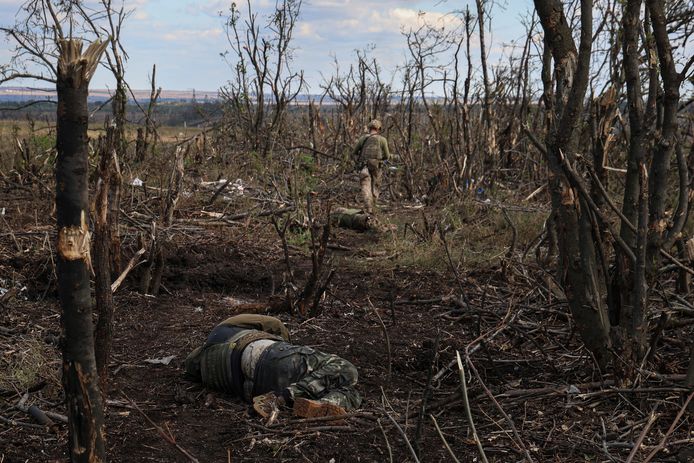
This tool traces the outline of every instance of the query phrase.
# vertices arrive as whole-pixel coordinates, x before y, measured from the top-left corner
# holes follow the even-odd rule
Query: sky
[[[125,8],[132,11],[121,32],[123,45],[129,56],[126,65],[126,79],[134,89],[148,89],[152,65],[157,65],[157,85],[169,90],[184,90],[215,91],[225,84],[231,76],[231,68],[220,55],[230,48],[223,28],[232,1],[213,0],[125,0]],[[427,22],[439,25],[451,21],[450,12],[468,7],[475,12],[474,0],[304,0],[293,43],[294,69],[304,69],[310,93],[319,93],[323,75],[328,76],[334,72],[335,57],[344,68],[355,60],[355,51],[373,47],[372,54],[387,73],[406,60],[407,48],[403,32]],[[490,61],[498,60],[505,46],[525,35],[520,17],[526,16],[532,7],[532,0],[496,0],[492,14],[491,36],[486,39],[490,45]],[[24,0],[0,0],[0,25],[9,26]],[[263,21],[274,8],[276,0],[251,0],[251,7]],[[103,68],[94,75],[91,88],[113,88],[113,78]],[[0,64],[7,63],[12,53],[13,45],[4,39],[0,39]],[[479,54],[478,42],[474,39],[473,54]],[[247,0],[237,0],[238,5],[245,5]]]

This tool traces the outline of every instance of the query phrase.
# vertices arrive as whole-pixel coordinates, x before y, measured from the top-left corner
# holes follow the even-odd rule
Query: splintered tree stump
[[[89,211],[88,196],[88,109],[87,102],[89,81],[108,42],[93,42],[83,55],[81,41],[70,39],[57,42],[60,53],[57,68],[57,93],[58,97],[57,120],[56,199],[56,213],[58,233],[57,248],[57,274],[59,295],[62,312],[63,387],[65,391],[68,419],[70,461],[92,463],[105,461],[105,435],[102,396],[100,392],[95,358],[90,283],[91,262],[90,253],[90,234],[87,221]]]

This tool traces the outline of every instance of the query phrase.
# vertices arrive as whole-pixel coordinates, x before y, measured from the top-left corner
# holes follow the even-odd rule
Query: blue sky
[[[217,0],[125,0],[126,9],[133,10],[122,31],[123,44],[129,55],[126,77],[132,88],[140,89],[149,88],[148,78],[153,63],[157,65],[157,84],[168,90],[216,90],[226,82],[231,74],[229,67],[220,56],[228,47],[220,11],[225,16],[232,2]],[[420,24],[423,19],[431,23],[450,21],[449,12],[469,6],[474,12],[474,1],[371,0],[304,0],[295,35],[294,69],[303,69],[312,93],[318,93],[321,74],[330,75],[334,69],[334,56],[345,67],[354,60],[355,50],[374,45],[373,55],[387,72],[405,61],[407,50],[402,31]],[[523,36],[524,30],[520,20],[532,7],[532,0],[496,1],[493,12],[490,60],[498,60],[504,45]],[[8,26],[23,0],[0,0],[0,17],[3,24]],[[110,88],[114,84],[106,71],[99,70],[92,80],[92,88]],[[275,0],[251,0],[252,7],[263,18],[273,9]],[[11,55],[12,45],[3,39],[0,42],[0,63],[6,63]],[[479,54],[476,38],[472,53]],[[237,0],[238,4],[245,4],[245,0]]]

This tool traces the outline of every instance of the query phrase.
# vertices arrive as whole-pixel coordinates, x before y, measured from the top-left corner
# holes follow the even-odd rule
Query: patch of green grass
[[[393,227],[397,229],[378,233],[372,232],[373,239],[366,240],[362,247],[367,255],[379,254],[379,258],[367,260],[361,259],[349,259],[347,265],[356,266],[376,267],[385,270],[393,269],[397,266],[431,270],[446,271],[449,266],[444,243],[440,236],[439,229],[446,229],[446,240],[454,265],[461,265],[464,270],[494,265],[507,253],[512,240],[512,228],[499,208],[468,201],[455,204],[450,204],[440,209],[430,210],[425,209],[408,215],[400,213],[392,214],[382,220],[386,223],[384,228]],[[541,231],[546,216],[545,212],[509,211],[509,216],[517,230],[516,255],[524,249]],[[424,211],[425,220],[420,211]]]
[[[58,377],[57,363],[53,362],[56,357],[49,346],[37,338],[22,338],[17,341],[12,350],[3,352],[3,356],[0,360],[0,390],[12,391],[17,390],[23,391],[42,380],[49,379],[55,382]]]
[[[301,230],[290,231],[287,235],[287,243],[294,246],[301,247],[307,247],[311,240],[310,231],[307,229],[299,229]]]
[[[41,152],[45,152],[53,149],[56,145],[56,140],[55,135],[51,133],[52,134],[37,134],[32,137],[31,142],[34,146],[37,151]]]

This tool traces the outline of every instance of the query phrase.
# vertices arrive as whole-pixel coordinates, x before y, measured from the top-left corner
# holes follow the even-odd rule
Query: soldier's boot
[[[322,401],[303,398],[295,398],[293,408],[294,415],[304,418],[310,418],[332,416],[339,416],[344,415],[348,412],[342,407],[332,403]]]

